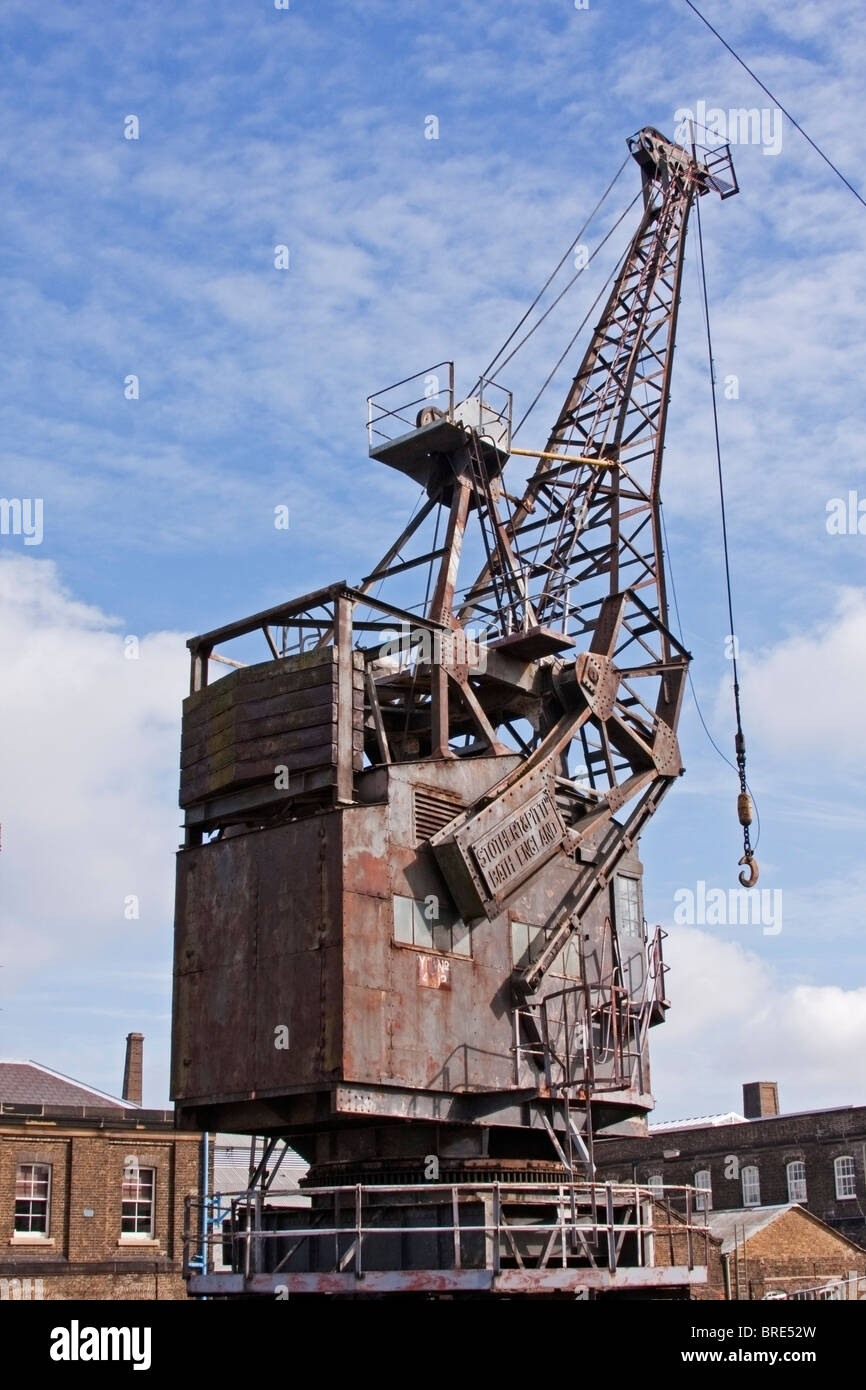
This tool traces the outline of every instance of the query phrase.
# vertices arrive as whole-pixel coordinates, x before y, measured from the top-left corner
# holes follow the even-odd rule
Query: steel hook
[[[759,867],[752,852],[747,852],[742,856],[738,862],[741,865],[746,865],[747,869],[740,872],[738,876],[738,880],[743,887],[750,888],[754,886],[758,881],[759,877]]]

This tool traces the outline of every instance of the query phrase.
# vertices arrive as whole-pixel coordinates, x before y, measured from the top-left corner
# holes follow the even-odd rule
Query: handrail
[[[205,1238],[210,1249],[228,1242],[234,1252],[234,1264],[247,1280],[262,1269],[265,1248],[273,1242],[291,1240],[295,1250],[308,1239],[320,1257],[332,1240],[334,1249],[328,1260],[335,1272],[344,1272],[349,1264],[358,1278],[364,1275],[363,1251],[366,1237],[449,1236],[455,1269],[465,1268],[465,1240],[473,1235],[483,1237],[484,1267],[498,1272],[514,1250],[514,1238],[547,1237],[543,1268],[561,1244],[558,1259],[564,1268],[577,1253],[590,1256],[590,1250],[606,1251],[603,1262],[613,1274],[623,1262],[619,1251],[625,1238],[634,1237],[641,1264],[650,1237],[684,1237],[688,1268],[695,1269],[695,1235],[703,1236],[706,1251],[709,1238],[706,1216],[697,1221],[693,1205],[695,1190],[692,1186],[666,1185],[661,1193],[645,1184],[583,1181],[530,1182],[493,1180],[487,1181],[333,1185],[309,1190],[310,1198],[333,1199],[333,1225],[292,1224],[264,1230],[264,1195],[249,1192],[186,1198],[184,1226],[184,1271],[188,1275],[199,1266],[188,1257],[188,1246],[201,1240],[195,1213],[215,1204],[226,1211],[229,1230],[211,1226]],[[380,1224],[389,1193],[402,1197],[423,1193],[431,1204],[413,1204],[411,1224]],[[509,1210],[520,1204],[522,1198],[536,1210],[547,1205],[551,1213],[544,1219],[509,1221]],[[687,1218],[674,1217],[670,1199],[682,1195]],[[479,1219],[467,1219],[466,1203],[474,1201],[483,1207]]]

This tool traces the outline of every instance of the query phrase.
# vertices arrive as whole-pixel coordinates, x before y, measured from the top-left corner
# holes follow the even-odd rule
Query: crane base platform
[[[191,1296],[234,1298],[317,1296],[356,1298],[403,1295],[456,1298],[485,1296],[594,1298],[610,1295],[689,1297],[693,1287],[706,1284],[710,1245],[703,1214],[694,1211],[692,1189],[572,1181],[567,1173],[543,1173],[549,1164],[526,1167],[514,1162],[510,1175],[482,1178],[477,1172],[459,1181],[380,1182],[310,1187],[304,1195],[305,1206],[282,1207],[259,1189],[227,1199],[208,1216],[190,1199],[187,1209],[187,1249],[198,1252],[188,1260],[186,1271]],[[204,1260],[199,1229],[205,1216]]]

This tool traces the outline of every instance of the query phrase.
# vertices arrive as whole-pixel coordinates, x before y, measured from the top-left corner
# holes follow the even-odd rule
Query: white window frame
[[[13,1211],[13,1236],[36,1240],[50,1238],[51,1197],[52,1193],[52,1165],[43,1163],[21,1163],[16,1165],[16,1175],[14,1208],[20,1201],[29,1203],[29,1210],[26,1216]],[[17,1191],[20,1173],[30,1170],[30,1195],[20,1198]],[[32,1195],[34,1183],[41,1180],[33,1176],[40,1172],[46,1173],[45,1183],[46,1189],[44,1197]],[[34,1205],[44,1206],[44,1229],[37,1229],[31,1224],[34,1218]],[[27,1227],[19,1226],[19,1221],[28,1221]]]
[[[644,937],[641,880],[636,874],[617,873],[614,877],[613,885],[614,893],[614,916],[617,930],[620,935],[642,942]],[[624,903],[624,893],[620,888],[629,885],[628,894],[630,898],[633,884],[634,902]],[[628,911],[623,910],[627,905]]]
[[[741,1187],[743,1206],[748,1207],[760,1206],[761,1202],[760,1189],[760,1173],[757,1165],[751,1164],[743,1167],[741,1171]]]
[[[121,1192],[121,1241],[128,1242],[153,1241],[155,1226],[155,1206],[157,1170],[152,1167],[138,1167],[128,1176],[123,1176]],[[147,1230],[137,1228],[142,1219],[141,1208],[149,1209]],[[144,1175],[149,1175],[149,1196],[141,1196],[142,1187],[147,1180]],[[137,1229],[129,1230],[123,1229],[126,1220],[134,1220]],[[124,1207],[133,1207],[135,1211],[125,1212]]]
[[[699,1211],[713,1211],[712,1178],[711,1170],[700,1170],[694,1174],[694,1186],[697,1190],[695,1194],[695,1209]]]
[[[841,1155],[834,1160],[834,1173],[835,1195],[837,1201],[856,1199],[856,1163],[853,1155]],[[843,1173],[840,1166],[844,1164],[851,1166]]]
[[[653,1173],[647,1179],[647,1185],[654,1194],[663,1195],[664,1179],[663,1174],[659,1173]]]
[[[808,1201],[808,1194],[805,1162],[801,1160],[790,1160],[786,1166],[786,1177],[789,1203],[802,1203]],[[793,1169],[800,1170],[795,1177],[792,1173]]]

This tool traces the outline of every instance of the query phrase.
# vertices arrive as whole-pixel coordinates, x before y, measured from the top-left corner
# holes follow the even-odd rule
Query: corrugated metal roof
[[[213,1171],[213,1185],[215,1191],[224,1194],[241,1193],[247,1190],[249,1179],[248,1164],[230,1164],[215,1161]],[[272,1194],[299,1191],[298,1181],[291,1173],[283,1171],[282,1166],[268,1189],[268,1195]]]
[[[141,1108],[132,1102],[108,1095],[33,1061],[0,1060],[0,1103],[23,1105],[85,1106],[137,1110]]]
[[[217,1135],[214,1153],[213,1184],[215,1192],[234,1193],[246,1191],[249,1181],[250,1143],[235,1136]],[[294,1150],[288,1149],[268,1190],[269,1194],[298,1193],[300,1180],[308,1172],[308,1165]],[[256,1163],[261,1158],[261,1140],[256,1149]],[[269,1165],[272,1170],[279,1157],[279,1149]]]
[[[716,1114],[658,1123],[649,1125],[648,1129],[649,1135],[673,1130],[706,1127],[714,1127],[732,1124],[750,1123],[745,1117],[737,1112],[729,1112],[722,1114]]]

